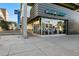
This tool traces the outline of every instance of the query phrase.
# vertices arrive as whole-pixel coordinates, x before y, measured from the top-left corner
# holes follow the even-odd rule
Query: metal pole
[[[18,30],[20,30],[20,11],[18,11]]]

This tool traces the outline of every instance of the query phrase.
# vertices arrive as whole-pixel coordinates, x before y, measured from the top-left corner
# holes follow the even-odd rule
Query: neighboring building
[[[70,7],[72,8],[70,9],[69,10],[70,6],[67,8],[57,4],[49,3],[28,3],[30,4],[26,4],[32,6],[31,10],[30,11],[30,16],[28,20],[27,18],[27,22],[28,26],[27,24],[27,30],[33,33],[40,34],[41,35],[45,35],[60,34],[77,34],[78,33],[79,35],[79,25],[78,27],[79,23],[79,12],[72,10],[71,9],[76,9],[76,8],[73,8],[73,6]],[[77,4],[77,9],[78,7],[79,7]],[[24,10],[23,13],[25,12]]]
[[[0,8],[0,20],[2,18],[4,21],[8,21],[9,17],[8,11],[6,9],[2,8]]]
[[[1,24],[3,24],[1,22],[2,20],[7,21],[9,20],[9,14],[7,10],[3,8],[0,8],[0,32],[1,32],[5,29],[3,29]]]
[[[20,7],[20,15],[21,13],[20,20],[20,25],[21,23],[20,27],[20,31],[23,32],[23,4],[21,2]]]
[[[17,26],[16,22],[8,22],[9,30],[13,31],[17,30]]]

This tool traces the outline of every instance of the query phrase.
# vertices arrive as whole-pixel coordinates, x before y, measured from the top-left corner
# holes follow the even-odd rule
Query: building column
[[[32,27],[32,35],[34,32],[34,25],[35,24],[31,23]]]
[[[41,37],[42,35],[42,18],[40,18],[41,24]]]
[[[24,7],[23,12],[24,12],[23,15],[24,16],[23,19],[23,36],[26,40],[27,36],[27,3],[24,3],[24,5],[23,9]]]

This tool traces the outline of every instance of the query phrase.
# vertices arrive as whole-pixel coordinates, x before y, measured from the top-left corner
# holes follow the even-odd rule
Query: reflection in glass
[[[60,20],[52,19],[42,18],[42,33],[43,35],[54,34],[63,34],[64,32],[64,20]]]

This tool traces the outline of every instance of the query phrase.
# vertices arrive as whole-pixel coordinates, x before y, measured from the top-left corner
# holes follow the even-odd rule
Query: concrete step
[[[19,31],[10,31],[12,32],[8,31],[2,31],[4,32],[0,32],[0,35],[21,35],[23,34]]]

